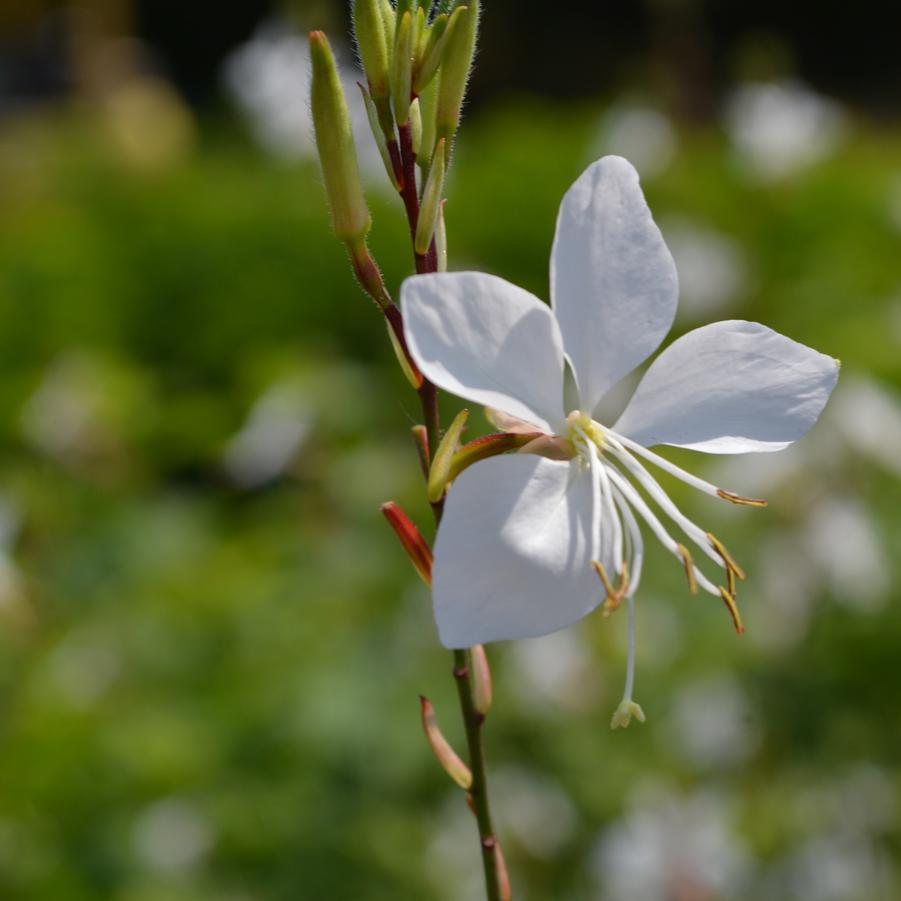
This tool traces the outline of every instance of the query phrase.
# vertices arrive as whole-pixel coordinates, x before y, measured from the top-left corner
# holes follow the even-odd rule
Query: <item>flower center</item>
[[[598,454],[603,452],[605,441],[604,432],[601,426],[593,420],[589,414],[578,410],[573,410],[567,417],[567,431],[566,438],[577,451],[582,458],[587,460],[589,453],[586,441],[590,441],[597,450]]]

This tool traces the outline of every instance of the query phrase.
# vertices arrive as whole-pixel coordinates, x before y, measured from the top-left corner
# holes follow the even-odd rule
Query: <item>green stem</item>
[[[469,764],[473,780],[469,795],[478,826],[486,890],[487,901],[504,901],[497,856],[497,839],[493,829],[487,786],[487,771],[483,740],[484,715],[477,710],[471,673],[470,650],[453,650],[453,669],[467,741]],[[440,413],[437,387],[426,379],[419,391],[430,454],[433,458],[441,437]],[[404,199],[412,234],[415,235],[419,204],[415,189],[410,190],[410,184],[415,184],[414,156],[409,136],[402,127],[400,131],[400,146],[403,168],[406,173]],[[433,243],[428,254],[416,257],[417,272],[437,272],[437,258]],[[444,501],[432,505],[436,524],[440,524]]]

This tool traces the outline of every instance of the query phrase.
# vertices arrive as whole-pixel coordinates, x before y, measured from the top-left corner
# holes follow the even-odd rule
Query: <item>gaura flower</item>
[[[423,373],[439,387],[490,409],[499,428],[543,433],[520,453],[486,459],[463,471],[450,488],[434,551],[433,600],[440,641],[453,648],[546,634],[572,624],[603,603],[608,614],[626,600],[629,613],[629,653],[626,691],[613,725],[624,725],[641,710],[631,699],[634,661],[634,595],[640,583],[643,555],[641,520],[684,569],[692,592],[700,589],[726,602],[738,631],[743,630],[735,602],[735,580],[745,576],[718,538],[685,517],[650,471],[660,469],[705,493],[737,504],[764,505],[699,479],[647,448],[661,444],[720,454],[779,451],[805,434],[817,420],[836,382],[839,362],[756,323],[733,319],[701,327],[674,341],[648,368],[623,413],[611,426],[595,419],[606,392],[651,355],[671,328],[677,304],[677,276],[674,264],[641,192],[637,172],[625,159],[610,156],[593,163],[566,193],[560,208],[550,266],[551,306],[500,278],[472,271],[410,277],[402,286],[402,307],[410,352]],[[695,563],[690,544],[722,571],[722,579],[712,581]],[[577,405],[570,411],[563,402],[567,364],[576,387]]]

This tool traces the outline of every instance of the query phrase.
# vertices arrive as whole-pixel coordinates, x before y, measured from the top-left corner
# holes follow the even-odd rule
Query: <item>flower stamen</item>
[[[744,628],[738,608],[735,595],[720,585],[719,589],[720,595],[725,604],[732,618],[736,633],[740,634],[744,634]]]
[[[745,497],[723,489],[717,489],[718,496],[734,504],[738,505],[754,507],[764,507],[768,506],[768,501],[764,499],[751,498]]]
[[[603,606],[603,617],[608,617],[619,608],[623,600],[629,592],[629,575],[627,562],[623,560],[621,565],[620,584],[615,589],[603,564],[596,560],[592,560],[592,565],[599,577],[606,593],[606,597]]]
[[[698,584],[694,572],[695,569],[692,557],[688,549],[683,544],[677,544],[678,553],[682,558],[691,594],[698,594]]]

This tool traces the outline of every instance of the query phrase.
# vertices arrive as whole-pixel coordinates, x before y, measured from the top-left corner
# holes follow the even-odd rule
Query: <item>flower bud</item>
[[[446,199],[441,202],[437,226],[435,234],[437,271],[440,273],[447,271],[448,261],[448,253],[447,236],[444,211],[446,203]]]
[[[477,711],[485,717],[491,708],[493,691],[491,671],[485,650],[482,645],[474,645],[471,649],[472,673],[472,680],[475,706]]]
[[[471,0],[466,8],[461,7],[454,12],[459,19],[450,35],[442,57],[437,120],[439,133],[450,140],[458,126],[463,102],[476,48],[480,8],[480,0]]]
[[[309,34],[313,73],[311,92],[311,103],[318,151],[330,209],[333,229],[337,237],[346,242],[362,240],[370,230],[371,220],[362,189],[347,105],[332,52],[325,34],[319,30]]]
[[[427,481],[430,465],[430,452],[428,434],[426,427],[422,424],[418,424],[413,426],[411,430],[420,464],[421,470]]]
[[[413,26],[413,16],[408,10],[397,20],[391,75],[391,93],[396,121],[400,127],[408,122],[412,90]]]
[[[431,244],[440,212],[442,194],[444,185],[445,167],[445,138],[439,140],[424,188],[415,237],[414,246],[415,252],[420,255],[426,254]]]
[[[396,503],[392,501],[381,505],[381,511],[399,539],[417,571],[427,586],[431,586],[432,552],[416,526]]]
[[[389,68],[389,59],[383,17],[380,0],[353,0],[352,10],[354,33],[364,71],[366,75],[373,98],[384,98],[388,96],[389,90],[388,74]]]
[[[365,86],[358,82],[358,86],[361,92],[366,110],[370,128],[382,159],[390,181],[396,190],[400,191],[402,186],[392,158],[390,153],[384,131],[379,120],[379,113],[373,100]]]
[[[420,93],[418,99],[421,127],[421,132],[417,154],[417,162],[423,172],[427,174],[434,152],[437,137],[436,124],[438,89],[438,79],[433,79],[429,85]]]
[[[414,99],[410,106],[409,116],[411,131],[411,141],[414,154],[418,155],[421,147],[422,132],[423,128],[421,114],[419,99]]]
[[[416,366],[405,350],[391,323],[387,322],[387,330],[390,341],[400,368],[408,382],[417,392],[423,383],[424,379],[422,374]]]
[[[379,0],[379,4],[386,45],[388,52],[389,60],[394,43],[396,22],[396,16],[395,11],[389,0]]]
[[[440,443],[433,456],[428,479],[428,498],[431,503],[437,503],[444,495],[450,480],[450,472],[453,459],[459,445],[459,439],[466,425],[469,413],[464,409],[454,419]]]
[[[430,701],[425,696],[420,696],[422,725],[431,749],[444,770],[458,786],[465,790],[471,788],[473,779],[471,771],[449,744],[437,725],[434,708]]]
[[[461,16],[468,7],[462,6],[456,8],[452,15],[442,14],[436,17],[428,31],[422,54],[414,78],[414,90],[418,95],[432,82],[441,64],[447,46]]]

